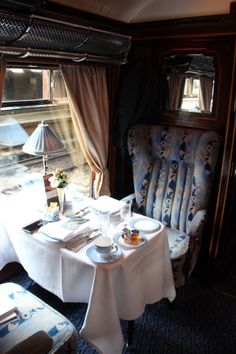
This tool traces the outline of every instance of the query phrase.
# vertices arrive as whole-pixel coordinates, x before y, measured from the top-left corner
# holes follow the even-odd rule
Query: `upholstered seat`
[[[206,218],[212,184],[220,145],[220,136],[215,131],[204,131],[196,129],[188,129],[176,127],[167,127],[156,125],[150,126],[142,124],[130,128],[128,139],[128,150],[132,160],[135,198],[138,212],[161,221],[166,227],[176,287],[184,284],[186,276],[190,275],[195,265],[200,248],[202,231]],[[189,263],[186,269],[187,259]]]
[[[77,350],[77,333],[75,327],[68,319],[34,295],[19,285],[14,283],[5,283],[0,285],[1,300],[6,296],[13,300],[17,307],[17,318],[10,320],[7,322],[0,324],[0,353],[7,353],[12,354],[25,353],[36,354],[53,353],[55,352],[76,354]]]

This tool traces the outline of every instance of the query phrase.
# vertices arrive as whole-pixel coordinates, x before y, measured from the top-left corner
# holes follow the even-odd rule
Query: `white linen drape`
[[[109,135],[109,114],[108,97],[106,77],[106,72],[105,68],[101,67],[64,65],[60,67],[66,84],[70,104],[72,117],[79,142],[85,157],[91,169],[95,172],[94,191],[95,197],[102,195],[110,195],[110,190],[109,173],[107,167]]]

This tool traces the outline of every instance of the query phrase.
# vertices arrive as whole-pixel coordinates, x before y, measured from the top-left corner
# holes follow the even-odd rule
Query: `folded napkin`
[[[61,241],[66,242],[72,239],[77,236],[81,233],[87,232],[94,229],[94,225],[90,224],[88,219],[84,219],[84,221],[82,224],[69,220],[63,220],[65,219],[56,222],[46,223],[48,224],[42,226],[39,230],[39,232],[44,234],[50,237]]]
[[[95,200],[91,199],[90,202],[90,207],[96,211],[109,211],[111,215],[112,214],[118,213],[124,205],[125,203],[123,202],[108,196],[102,196]]]

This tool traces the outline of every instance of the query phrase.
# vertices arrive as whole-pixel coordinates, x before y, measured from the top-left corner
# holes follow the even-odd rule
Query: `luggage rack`
[[[1,55],[16,56],[20,58],[31,57],[44,57],[64,59],[69,59],[76,62],[87,60],[91,61],[110,62],[118,64],[123,64],[127,62],[127,58],[131,45],[131,36],[125,35],[84,26],[56,20],[34,15],[27,16],[10,14],[4,12],[0,12],[0,51]]]

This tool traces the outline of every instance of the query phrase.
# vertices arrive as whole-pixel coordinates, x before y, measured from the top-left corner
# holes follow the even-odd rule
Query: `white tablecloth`
[[[4,225],[7,229],[7,234],[10,242],[15,250],[16,256],[28,273],[30,277],[43,287],[56,295],[65,302],[83,302],[88,303],[86,315],[80,334],[101,352],[105,354],[114,354],[122,353],[124,343],[120,325],[120,319],[133,320],[139,317],[144,312],[146,304],[154,303],[164,298],[168,298],[171,302],[175,297],[175,290],[169,256],[167,236],[163,225],[158,232],[147,235],[148,242],[142,247],[132,250],[123,250],[123,254],[119,261],[104,265],[96,265],[92,263],[86,254],[87,247],[91,247],[91,243],[84,247],[77,253],[68,250],[53,242],[46,241],[38,234],[31,235],[20,230],[19,225],[23,221],[18,219],[17,225],[5,221]]]

